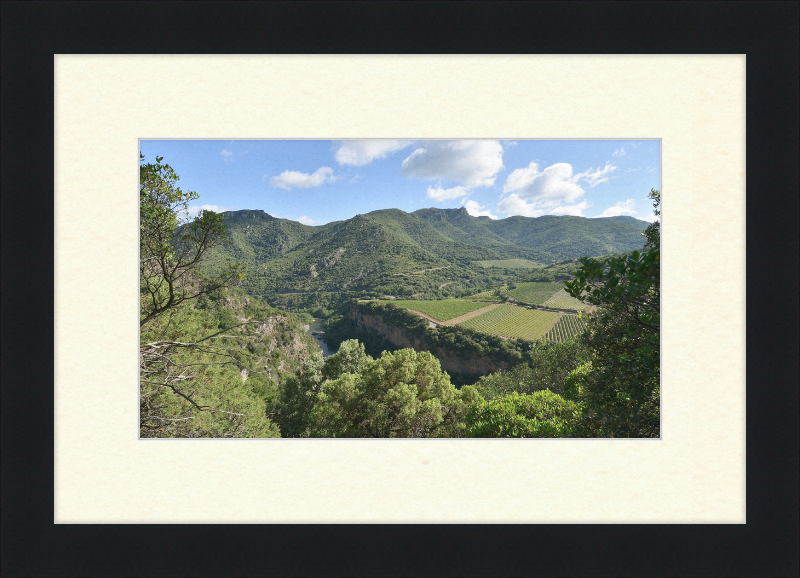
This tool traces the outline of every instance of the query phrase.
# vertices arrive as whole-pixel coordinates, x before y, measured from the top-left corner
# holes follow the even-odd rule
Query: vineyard
[[[527,309],[512,305],[503,305],[484,314],[459,324],[459,326],[494,335],[511,338],[520,338],[531,341],[542,337],[547,331],[551,329],[559,317],[559,313],[534,310]]]
[[[450,299],[450,300],[433,301],[415,300],[394,300],[389,302],[399,307],[420,312],[433,318],[440,321],[446,321],[486,306],[486,303],[474,303],[470,301],[466,301]]]
[[[485,306],[480,309],[467,313],[467,314],[456,317],[442,323],[442,325],[449,326],[457,325],[479,316],[495,308],[500,307],[500,303],[486,304],[484,303]]]
[[[588,306],[581,301],[572,297],[563,288],[543,303],[544,306],[556,308],[577,310],[580,311],[585,310]]]
[[[563,342],[568,339],[579,335],[584,329],[584,323],[578,315],[567,314],[560,317],[554,326],[543,336],[548,340],[559,343]]]
[[[508,292],[509,295],[522,302],[536,304],[542,304],[563,289],[563,283],[539,282],[520,283],[517,289],[514,289]]]

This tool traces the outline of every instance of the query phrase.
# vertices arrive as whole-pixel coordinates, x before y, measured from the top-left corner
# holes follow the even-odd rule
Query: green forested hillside
[[[537,218],[516,217],[500,220],[471,217],[465,209],[441,209],[429,208],[407,213],[398,209],[385,209],[320,226],[306,226],[294,221],[272,217],[263,211],[249,210],[222,213],[232,244],[214,248],[207,256],[205,267],[210,272],[222,271],[227,258],[246,267],[244,288],[250,294],[261,297],[288,292],[391,291],[403,288],[406,295],[435,292],[449,286],[450,294],[486,284],[478,279],[486,275],[481,262],[509,259],[524,259],[544,264],[560,259],[613,253],[642,247],[641,235],[646,223],[627,217],[600,219],[549,216]]]
[[[262,211],[249,210],[222,213],[233,244],[227,248],[228,255],[235,261],[256,261],[260,262],[282,257],[300,243],[304,242],[316,232],[313,228],[294,221],[275,218]]]
[[[308,227],[284,220],[259,220],[246,226],[239,221],[226,221],[235,244],[243,245],[235,251],[222,248],[209,257],[210,267],[221,266],[225,258],[232,258],[245,265],[247,279],[245,287],[250,294],[261,295],[285,291],[337,291],[360,288],[389,281],[392,275],[450,266],[449,262],[428,251],[402,231],[366,216],[357,216],[347,221],[334,223],[319,227]],[[283,226],[294,235],[279,238],[285,243],[280,252],[263,259],[258,251],[247,252],[247,244],[259,247],[270,243]],[[289,229],[293,224],[303,228]]]
[[[499,248],[503,250],[518,249],[512,243],[494,233],[482,225],[480,221],[469,215],[464,207],[457,209],[446,209],[428,208],[415,211],[410,215],[426,221],[439,231],[450,238],[467,244],[490,248]]]
[[[500,220],[486,219],[482,221],[483,226],[510,242],[517,245],[553,254],[559,259],[595,256],[632,250],[641,248],[643,244],[641,233],[649,223],[626,216],[588,219],[583,217],[548,215],[536,218],[515,216]]]

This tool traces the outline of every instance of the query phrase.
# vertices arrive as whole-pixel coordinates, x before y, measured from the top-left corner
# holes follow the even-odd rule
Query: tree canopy
[[[427,352],[417,352],[411,349],[403,349],[393,353],[384,351],[379,359],[364,360],[360,373],[342,373],[338,378],[322,383],[310,416],[310,435],[317,437],[461,437],[463,415],[468,404],[479,398],[476,389],[468,386],[458,390],[451,384],[448,374],[441,370],[438,360]]]
[[[599,307],[596,313],[590,315],[581,341],[593,352],[591,367],[582,368],[579,383],[571,392],[585,403],[583,417],[583,431],[585,435],[620,437],[658,437],[660,432],[660,225],[657,220],[643,232],[646,242],[642,252],[634,251],[631,255],[603,260],[583,259],[573,282],[564,282],[569,294]],[[650,195],[656,217],[660,214],[660,192],[652,189]]]
[[[469,437],[570,437],[573,432],[573,426],[580,413],[579,405],[547,390],[521,395],[516,392],[491,400],[475,402],[471,405],[465,417],[466,428],[465,435]]]

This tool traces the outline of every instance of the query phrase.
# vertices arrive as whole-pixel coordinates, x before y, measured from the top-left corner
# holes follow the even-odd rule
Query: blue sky
[[[160,155],[180,176],[179,187],[199,193],[189,210],[194,215],[202,208],[217,210],[261,209],[274,216],[315,226],[386,208],[396,208],[409,212],[428,207],[447,208],[466,207],[470,214],[502,219],[514,215],[536,217],[548,214],[592,217],[626,215],[652,221],[652,207],[647,195],[651,188],[660,189],[660,140],[400,140],[378,139],[333,141],[302,140],[142,140],[139,145],[148,163]]]

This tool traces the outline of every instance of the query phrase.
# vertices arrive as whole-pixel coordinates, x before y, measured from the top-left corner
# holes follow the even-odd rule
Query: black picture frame
[[[800,505],[798,501],[798,190],[798,68],[800,11],[796,2],[266,2],[3,2],[2,8],[2,339],[2,576],[263,576],[267,575],[658,576],[797,576]],[[54,55],[69,53],[365,53],[747,54],[747,524],[729,525],[54,525],[53,501],[54,286],[53,229]]]

